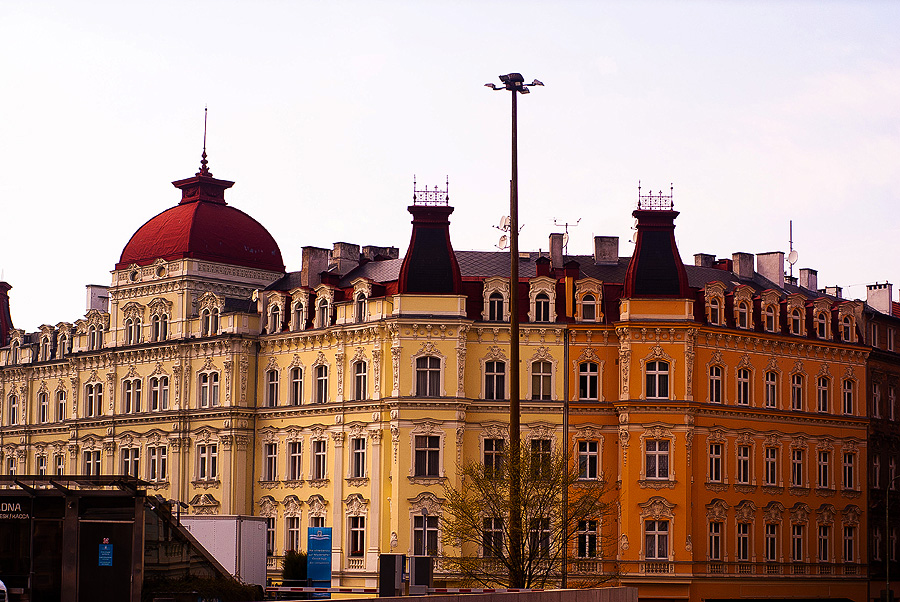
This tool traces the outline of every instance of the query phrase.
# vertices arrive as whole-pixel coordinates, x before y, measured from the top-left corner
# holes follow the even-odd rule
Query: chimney
[[[785,283],[784,274],[784,252],[777,251],[757,254],[757,270],[760,275],[773,283],[780,288],[783,288]]]
[[[536,271],[536,276],[550,276],[551,266],[551,261],[548,257],[541,256],[535,261]]]
[[[866,300],[867,304],[881,313],[891,315],[892,313],[892,284],[887,282],[881,284],[877,284],[867,285],[867,296]]]
[[[359,265],[360,251],[359,245],[342,242],[334,242],[331,258],[331,263],[335,268],[335,272],[340,275],[345,275],[351,271]]]
[[[754,254],[739,252],[732,255],[733,273],[740,278],[748,279],[752,279],[754,275]]]
[[[399,249],[396,247],[381,247],[368,245],[363,247],[362,248],[362,257],[370,261],[390,259],[399,259]]]
[[[596,265],[617,265],[619,257],[619,238],[616,236],[594,236],[594,260]]]
[[[108,312],[109,302],[109,298],[108,287],[100,285],[86,285],[87,293],[87,310],[95,309],[104,312]]]
[[[842,288],[838,286],[828,286],[818,292],[823,292],[828,295],[833,296],[837,298],[842,298]]]
[[[6,282],[0,280],[0,346],[5,346],[8,342],[9,333],[13,328],[11,317],[8,292],[12,287]]]
[[[699,267],[703,267],[712,268],[715,261],[715,255],[700,253],[694,255],[695,266]]]
[[[800,268],[800,286],[805,289],[812,291],[818,291],[817,282],[817,271],[809,268]]]
[[[563,264],[563,260],[564,234],[560,233],[550,233],[550,255],[552,268],[557,269],[561,268]]]
[[[327,249],[309,246],[302,247],[301,278],[301,285],[306,287],[313,288],[321,283],[320,274],[327,270],[331,252]]]

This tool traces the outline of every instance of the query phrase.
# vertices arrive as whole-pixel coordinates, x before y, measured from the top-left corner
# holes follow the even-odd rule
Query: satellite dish
[[[796,250],[791,250],[788,255],[787,259],[788,263],[792,266],[797,262],[798,258],[798,254]]]
[[[498,227],[499,229],[505,231],[509,230],[510,224],[510,217],[508,216],[503,216],[500,221],[500,223]]]
[[[568,233],[564,233],[562,238],[563,246],[566,247],[569,241],[569,235]]]
[[[508,239],[507,235],[502,235],[499,240],[498,244],[496,245],[499,249],[504,250],[507,248],[508,244]]]
[[[638,233],[639,232],[635,231],[632,237],[631,243],[636,243],[637,241]]]

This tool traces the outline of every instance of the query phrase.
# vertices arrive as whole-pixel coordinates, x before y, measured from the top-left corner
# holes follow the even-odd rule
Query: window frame
[[[432,398],[441,397],[442,389],[442,358],[435,355],[422,355],[415,358],[415,397],[421,397]]]
[[[553,397],[553,363],[545,359],[540,359],[530,362],[531,372],[531,400],[542,401],[551,401]]]
[[[752,379],[752,371],[748,368],[738,368],[736,374],[736,405],[747,407],[751,405],[752,389],[751,385]]]
[[[723,385],[723,371],[720,365],[715,364],[710,366],[708,372],[709,401],[712,403],[721,404],[723,399],[722,397]]]
[[[671,441],[668,439],[653,439],[649,438],[644,440],[644,472],[643,479],[650,480],[667,481],[671,479],[671,460],[670,456],[671,446]],[[664,458],[664,462],[660,461]],[[650,448],[652,444],[653,449]]]
[[[327,443],[325,439],[315,439],[312,441],[311,458],[311,465],[310,480],[317,481],[325,481],[328,477],[327,454]]]
[[[367,453],[367,442],[365,437],[354,437],[350,439],[350,478],[367,478],[367,473],[366,457]]]
[[[670,399],[670,372],[671,364],[666,360],[652,360],[645,363],[644,369],[645,373],[645,399]]]
[[[353,401],[363,401],[368,399],[367,382],[367,373],[368,363],[362,359],[353,363],[353,377],[354,381],[353,396]]]
[[[441,460],[442,439],[441,435],[425,434],[415,434],[413,437],[413,476],[420,477],[442,477]]]
[[[503,400],[507,399],[506,388],[506,361],[500,360],[487,360],[484,364],[484,399],[489,400]]]
[[[217,443],[201,443],[196,446],[197,454],[197,482],[214,482],[218,480],[218,447]]]
[[[736,448],[736,465],[735,484],[740,485],[751,485],[753,480],[752,471],[752,452],[751,445],[747,444],[738,444]]]
[[[817,411],[820,413],[829,413],[829,394],[831,383],[831,379],[826,376],[818,376],[816,382],[816,389]]]
[[[644,549],[643,551],[644,559],[650,561],[668,561],[670,557],[669,547],[670,521],[667,519],[645,519],[643,524],[644,528]]]
[[[303,389],[303,367],[296,366],[291,369],[290,376],[290,405],[295,406],[302,405]]]
[[[600,464],[599,441],[593,439],[591,440],[580,440],[577,442],[578,452],[579,480],[596,480],[600,479]]]
[[[278,368],[271,368],[265,371],[265,402],[267,408],[277,407],[279,402],[280,376]]]

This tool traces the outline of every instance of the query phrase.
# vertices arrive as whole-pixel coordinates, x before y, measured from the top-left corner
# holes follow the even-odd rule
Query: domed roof
[[[182,190],[182,199],[179,204],[155,216],[138,229],[126,245],[115,268],[123,269],[133,264],[148,265],[161,258],[167,261],[185,258],[191,258],[278,272],[285,271],[279,247],[267,230],[257,221],[245,213],[226,204],[224,200],[224,191],[234,183],[213,178],[207,168],[204,154],[201,170],[194,177],[174,182],[173,185]]]

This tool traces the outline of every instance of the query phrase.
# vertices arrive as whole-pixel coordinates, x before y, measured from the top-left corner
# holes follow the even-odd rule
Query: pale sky
[[[554,220],[581,223],[570,231],[569,254],[590,254],[593,235],[619,235],[621,255],[628,255],[639,179],[646,190],[674,189],[677,240],[685,263],[701,252],[729,258],[733,252],[787,251],[790,219],[801,266],[818,269],[820,286],[840,284],[847,298],[865,298],[865,283],[900,281],[897,205],[900,181],[900,2],[826,1],[716,2],[419,1],[85,2],[4,0],[0,7],[0,192],[4,213],[0,247],[0,269],[9,284],[14,325],[27,330],[84,317],[86,284],[109,284],[111,271],[130,237],[145,221],[180,201],[170,182],[194,175],[200,164],[204,105],[209,105],[208,161],[215,177],[237,182],[225,199],[265,225],[279,244],[288,270],[299,270],[302,245],[330,247],[336,241],[407,248],[414,174],[422,186],[450,182],[452,242],[457,250],[493,250],[500,233],[492,227],[508,212],[510,95],[482,87],[513,71],[547,84],[519,101],[521,247],[546,250]]]

